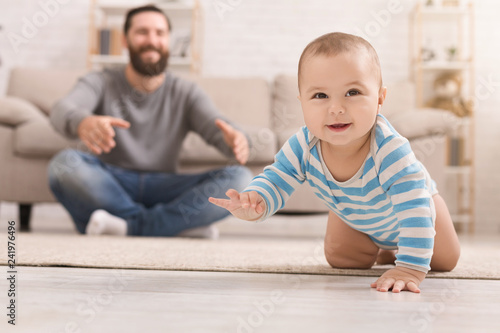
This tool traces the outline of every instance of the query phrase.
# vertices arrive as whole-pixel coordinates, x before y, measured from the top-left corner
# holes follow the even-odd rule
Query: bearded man
[[[251,178],[251,172],[244,165],[249,157],[249,140],[245,134],[221,115],[206,94],[194,83],[176,77],[167,68],[171,27],[168,17],[157,7],[150,5],[131,9],[127,14],[124,26],[124,42],[129,52],[129,63],[123,66],[90,73],[80,78],[69,94],[56,103],[51,112],[51,123],[58,132],[70,138],[79,138],[89,151],[66,149],[57,154],[49,164],[49,185],[54,195],[70,214],[79,232],[91,235],[178,236],[216,238],[219,234],[212,224],[228,215],[227,210],[208,204],[208,196],[220,197],[230,188],[243,189]],[[178,174],[177,167],[181,145],[189,130],[198,133],[205,141],[214,146],[227,156],[234,157],[242,165],[230,166],[198,174]]]

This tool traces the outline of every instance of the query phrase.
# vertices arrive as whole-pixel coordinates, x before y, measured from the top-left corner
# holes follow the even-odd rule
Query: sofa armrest
[[[0,98],[0,124],[16,127],[26,122],[31,121],[48,121],[47,116],[39,109],[28,101],[15,97],[6,96],[6,97]]]

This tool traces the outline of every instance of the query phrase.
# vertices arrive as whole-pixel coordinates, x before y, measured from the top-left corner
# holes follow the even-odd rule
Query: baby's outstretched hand
[[[416,293],[420,293],[419,284],[425,279],[426,273],[419,271],[403,267],[396,267],[387,271],[375,282],[371,284],[371,288],[376,288],[377,291],[386,292],[392,288],[392,293],[398,293],[405,290],[411,291]]]
[[[210,197],[208,201],[231,212],[231,214],[238,218],[249,221],[258,220],[263,214],[265,210],[265,201],[258,193],[254,191],[238,193],[235,189],[231,189],[226,192],[226,195],[231,199],[223,199]]]

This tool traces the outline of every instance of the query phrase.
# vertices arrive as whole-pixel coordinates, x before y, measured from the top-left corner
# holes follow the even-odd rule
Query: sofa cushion
[[[8,96],[0,99],[0,124],[4,124],[12,126],[17,126],[28,121],[42,121],[47,118],[39,109],[29,102],[25,100],[15,97],[10,97]]]
[[[180,164],[189,164],[212,163],[223,164],[228,162],[228,158],[221,153],[214,147],[207,144],[197,133],[190,132],[184,141],[180,155]],[[252,126],[242,126],[245,131],[249,136],[252,141],[252,145],[248,162],[250,164],[272,163],[277,150],[277,139],[275,134],[268,128],[264,128]]]
[[[218,109],[231,120],[239,124],[243,124],[267,128],[271,127],[270,111],[271,109],[271,94],[268,82],[262,78],[233,78],[209,77],[187,76],[185,78],[195,82],[205,91],[212,100]]]
[[[395,129],[403,136],[409,139],[418,138],[431,135],[443,135],[452,133],[460,124],[460,119],[452,113],[446,110],[427,108],[417,109],[391,115],[388,119]]]
[[[85,74],[86,70],[61,70],[47,69],[25,68],[16,68],[11,71],[6,94],[10,96],[18,97],[27,100],[42,110],[44,113],[49,114],[50,110],[55,102],[69,92],[77,80],[81,75]]]
[[[14,132],[14,153],[26,157],[37,157],[50,158],[61,150],[67,148],[76,148],[80,142],[79,140],[70,140],[66,139],[56,132],[50,124],[47,118],[42,121],[27,122],[17,127]]]
[[[272,128],[275,133],[295,133],[301,127],[305,125],[300,102],[298,98],[299,94],[297,83],[297,76],[293,75],[278,75],[274,81],[272,115]],[[284,144],[283,136],[280,135],[279,145],[280,147]]]
[[[274,157],[278,150],[278,139],[276,134],[271,129],[267,128],[259,128],[255,127],[243,126],[245,132],[249,135],[252,142],[252,145],[250,149],[249,159],[249,163],[254,164],[271,163],[274,161]]]

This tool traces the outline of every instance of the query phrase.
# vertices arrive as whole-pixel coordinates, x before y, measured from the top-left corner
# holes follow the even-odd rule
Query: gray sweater
[[[50,118],[52,124],[58,132],[70,138],[76,138],[78,125],[86,117],[92,115],[108,115],[129,121],[131,125],[129,129],[115,128],[115,139],[116,145],[109,153],[100,155],[101,161],[124,168],[146,172],[157,172],[172,173],[176,172],[181,145],[188,131],[195,131],[210,144],[214,146],[227,156],[233,156],[232,150],[225,144],[222,133],[215,125],[215,121],[218,117],[228,122],[226,118],[222,117],[208,96],[194,83],[178,78],[167,71],[163,84],[153,93],[142,93],[133,88],[128,82],[125,76],[125,66],[114,69],[108,69],[101,72],[92,72],[79,79],[69,94],[57,102],[51,112]]]

